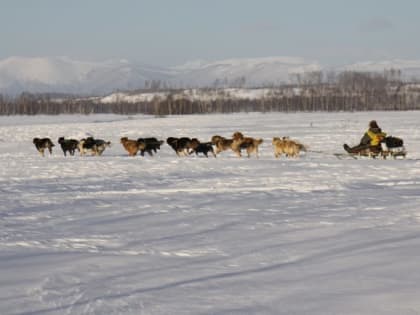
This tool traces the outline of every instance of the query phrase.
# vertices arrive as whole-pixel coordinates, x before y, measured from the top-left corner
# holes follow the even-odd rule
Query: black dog
[[[177,154],[178,156],[177,147],[178,138],[172,137],[168,137],[166,141],[168,145],[172,147],[172,148]]]
[[[198,140],[199,139],[193,138],[191,141],[191,145],[192,151],[189,153],[191,154],[195,152],[197,156],[198,154],[199,153],[203,153],[207,158],[208,156],[208,152],[211,152],[215,158],[216,156],[216,154],[215,154],[213,149],[212,142],[207,142],[203,143]]]
[[[182,152],[184,155],[188,155],[191,153],[189,149],[192,149],[191,139],[187,137],[183,137],[179,138],[169,137],[168,139],[167,137],[167,142],[174,150],[179,157]]]
[[[85,138],[80,140],[78,146],[81,155],[85,154],[87,150],[89,150],[94,154],[96,155],[97,150],[96,143],[95,139],[92,137],[87,137],[85,140]]]
[[[140,152],[141,156],[144,156],[145,151],[146,152],[151,156],[153,156],[153,153],[151,152],[157,153],[157,150],[160,150],[160,146],[165,142],[154,137],[149,137],[151,138],[138,138],[137,141],[138,143],[143,144],[145,144],[140,147]]]
[[[52,154],[52,147],[55,146],[52,142],[50,138],[34,138],[33,141],[33,143],[38,151],[43,157],[44,155],[44,150],[47,149],[48,149],[49,153]]]
[[[73,156],[75,152],[75,150],[79,150],[78,146],[79,142],[78,140],[72,139],[64,139],[64,137],[60,137],[58,140],[59,145],[60,144],[64,154],[65,157],[66,155],[67,150],[69,152],[71,156]]]

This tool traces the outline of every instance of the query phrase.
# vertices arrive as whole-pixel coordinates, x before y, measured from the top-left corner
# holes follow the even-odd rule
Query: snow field
[[[166,117],[97,115],[89,116],[72,116],[0,117],[0,314],[329,314],[420,314],[420,274],[419,270],[420,222],[420,144],[419,112],[240,114]],[[194,156],[178,158],[166,142],[155,157],[128,157],[118,138],[186,136],[207,140],[216,133],[227,137],[238,130],[249,136],[264,138],[259,159],[236,158],[231,152],[224,152],[215,159]],[[371,119],[376,119],[386,132],[403,138],[409,153],[406,160],[337,159],[331,153],[342,152],[342,143],[356,144]],[[59,136],[79,138],[87,134],[110,141],[114,144],[102,156],[64,157],[57,142]],[[311,151],[294,160],[274,159],[271,137],[287,135],[308,145]],[[52,156],[40,157],[32,143],[32,137],[50,137],[56,145]]]

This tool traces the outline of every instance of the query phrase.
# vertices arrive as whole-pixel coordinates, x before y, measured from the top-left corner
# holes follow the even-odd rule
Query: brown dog
[[[136,156],[139,150],[145,149],[145,144],[142,142],[138,142],[137,140],[133,140],[129,139],[126,137],[122,137],[120,140],[121,143],[126,151],[128,152],[129,156]]]
[[[250,157],[251,153],[255,153],[257,158],[258,158],[258,149],[259,145],[263,142],[263,139],[258,139],[250,137],[244,137],[242,133],[240,132],[234,132],[233,137],[232,150],[239,156],[237,157],[241,157],[241,149],[246,149],[248,157]]]
[[[286,157],[298,157],[300,153],[300,151],[302,151],[306,152],[306,147],[302,144],[296,141],[290,139],[286,137],[284,137],[280,139],[279,137],[274,137],[272,141],[274,152],[275,157],[277,158],[282,157],[280,156],[285,153]]]
[[[219,154],[219,153],[227,150],[232,148],[233,139],[227,139],[221,136],[217,135],[216,135],[211,138],[211,143],[216,146],[215,154]]]

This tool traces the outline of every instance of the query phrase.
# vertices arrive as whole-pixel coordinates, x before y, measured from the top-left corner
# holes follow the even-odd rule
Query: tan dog
[[[229,149],[232,149],[232,145],[233,141],[232,139],[227,139],[221,136],[216,135],[211,138],[211,140],[212,144],[216,146],[215,154],[219,154],[221,152],[225,151]]]
[[[255,153],[257,158],[258,158],[258,149],[259,145],[263,142],[263,139],[258,139],[250,137],[244,137],[242,133],[240,132],[234,132],[233,137],[232,150],[239,156],[237,157],[241,157],[241,149],[246,149],[248,157],[250,157],[251,153]]]
[[[302,144],[296,141],[290,139],[284,136],[281,140],[279,137],[274,137],[272,141],[274,152],[275,157],[277,158],[284,154],[288,157],[298,157],[300,153],[300,151],[302,151],[306,152],[306,147]]]
[[[126,137],[122,137],[120,140],[121,143],[126,151],[128,152],[129,156],[136,156],[139,150],[145,149],[145,144],[136,140],[131,140]]]

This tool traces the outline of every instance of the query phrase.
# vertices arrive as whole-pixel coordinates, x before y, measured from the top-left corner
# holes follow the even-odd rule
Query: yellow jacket
[[[382,140],[386,137],[386,133],[385,133],[381,131],[376,133],[370,130],[368,130],[367,133],[370,139],[370,145],[372,146],[376,146],[380,144]]]

